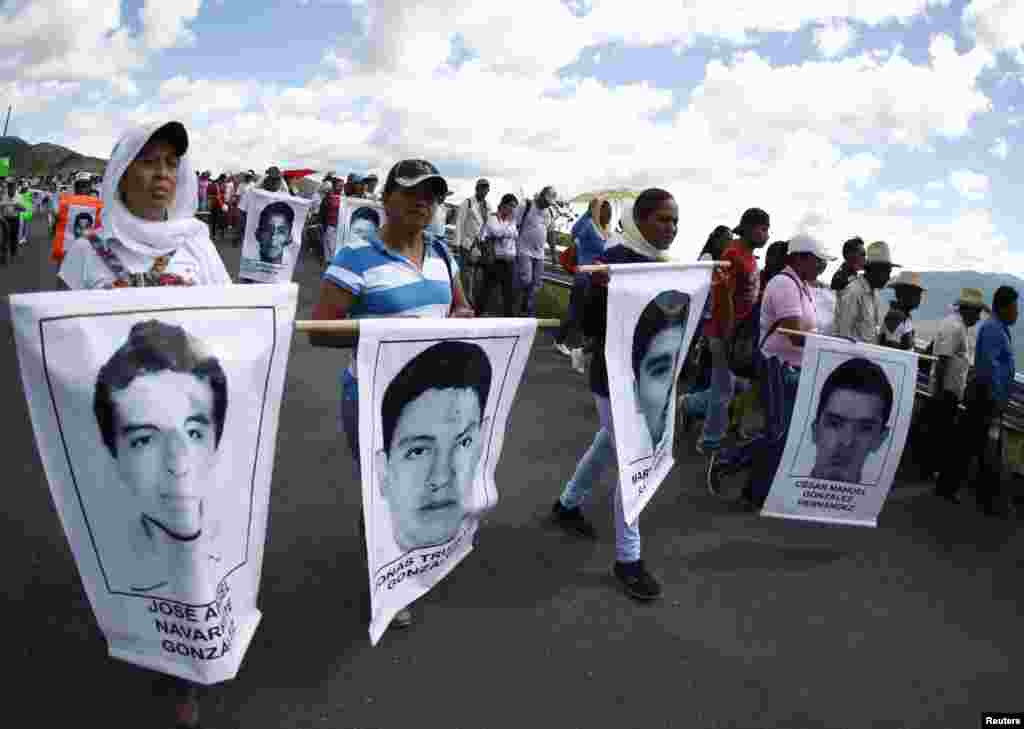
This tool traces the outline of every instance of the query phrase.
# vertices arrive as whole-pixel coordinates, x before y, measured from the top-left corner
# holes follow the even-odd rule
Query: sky
[[[913,270],[977,270],[1024,275],[1024,0],[620,0],[520,0],[514,3],[439,0],[0,0],[0,98],[15,106],[9,133],[32,143],[52,142],[105,159],[121,131],[133,124],[178,119],[189,129],[193,164],[212,171],[299,167],[342,173],[386,170],[401,157],[427,157],[448,177],[456,202],[470,194],[478,176],[491,180],[493,197],[554,185],[563,198],[598,189],[661,187],[673,192],[681,211],[676,256],[695,256],[716,224],[736,225],[745,207],[762,207],[771,214],[773,240],[809,232],[839,254],[843,239],[887,240],[895,261]]]

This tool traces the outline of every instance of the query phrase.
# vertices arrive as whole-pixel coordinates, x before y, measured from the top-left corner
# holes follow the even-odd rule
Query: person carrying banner
[[[760,390],[765,422],[765,436],[756,442],[750,476],[741,496],[741,503],[748,508],[761,506],[767,496],[783,453],[796,398],[802,363],[804,336],[791,333],[780,333],[777,329],[807,332],[817,331],[817,321],[815,301],[810,285],[818,278],[821,263],[835,259],[826,250],[822,242],[808,235],[798,235],[789,241],[786,267],[769,281],[763,296],[760,314],[761,369]]]
[[[67,248],[74,242],[66,240],[67,226],[73,207],[80,208],[71,222],[75,239],[83,232],[102,223],[102,211],[104,204],[95,194],[90,177],[84,173],[75,177],[72,195],[55,195],[56,205],[56,213],[51,250],[51,260],[56,263],[62,262]],[[87,219],[89,224],[83,228]]]
[[[433,164],[424,160],[409,159],[398,162],[389,172],[382,193],[387,222],[363,244],[345,246],[338,250],[323,275],[318,301],[313,312],[313,319],[328,320],[393,317],[472,318],[475,312],[467,304],[458,274],[458,264],[452,257],[444,240],[428,232],[427,228],[448,190],[447,183]],[[350,366],[343,372],[340,419],[353,459],[357,481],[361,480],[359,440],[359,414],[356,357],[353,353]],[[309,339],[314,346],[337,346],[339,339],[335,336],[311,333]],[[411,610],[400,611],[393,622],[394,627],[407,627],[412,621]],[[361,515],[359,528],[364,528]],[[347,347],[357,343],[349,340]],[[365,536],[361,542],[365,551]]]
[[[127,129],[114,146],[103,181],[104,226],[75,241],[67,252],[58,274],[57,289],[68,290],[177,285],[229,285],[231,279],[209,236],[208,228],[194,216],[197,205],[197,180],[187,154],[189,141],[186,129],[179,121]],[[166,676],[160,680],[173,700],[176,725],[179,729],[198,729],[200,688],[184,679]]]
[[[1000,286],[993,295],[992,314],[979,328],[976,345],[974,379],[966,386],[965,401],[966,409],[957,428],[956,446],[947,455],[947,461],[938,481],[937,493],[954,502],[959,488],[967,479],[969,468],[976,457],[980,462],[973,484],[979,508],[985,514],[991,516],[1006,516],[1005,505],[1000,503],[1004,442],[1002,421],[1015,375],[1015,361],[1011,330],[1018,318],[1018,292],[1010,286]]]
[[[576,536],[595,540],[597,532],[584,515],[583,507],[606,467],[615,461],[616,456],[605,350],[608,298],[607,275],[594,274],[584,309],[583,332],[595,340],[594,355],[590,367],[590,387],[598,412],[600,426],[590,446],[578,463],[573,475],[552,507],[552,520],[559,527]],[[674,240],[678,229],[679,212],[677,203],[669,192],[655,187],[643,191],[635,201],[625,207],[622,218],[624,233],[622,241],[610,247],[594,261],[611,264],[648,263],[664,260],[666,251]],[[615,516],[615,560],[612,573],[627,594],[638,600],[647,601],[659,598],[662,593],[661,583],[647,569],[641,557],[641,541],[638,521],[631,524],[625,522],[620,486],[616,478],[612,487]]]

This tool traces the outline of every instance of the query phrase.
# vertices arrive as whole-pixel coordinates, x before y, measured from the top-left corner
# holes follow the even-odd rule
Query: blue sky
[[[553,182],[565,197],[600,188],[658,185],[670,189],[680,202],[685,227],[675,248],[687,255],[718,223],[734,223],[745,206],[764,206],[773,216],[773,237],[810,231],[836,248],[851,234],[888,241],[907,265],[922,269],[974,268],[1024,274],[1024,217],[1017,210],[1024,177],[1019,170],[1024,133],[1024,3],[1008,0],[796,0],[783,4],[696,0],[674,7],[652,0],[569,2],[530,0],[508,6],[456,0],[285,0],[272,3],[223,0],[20,0],[0,11],[0,70],[0,90],[16,105],[10,132],[32,142],[51,141],[105,157],[121,129],[130,124],[174,117],[187,123],[197,166],[218,170],[282,164],[338,171],[385,169],[402,155],[434,158],[462,198],[479,175],[491,177],[493,191],[531,192]]]

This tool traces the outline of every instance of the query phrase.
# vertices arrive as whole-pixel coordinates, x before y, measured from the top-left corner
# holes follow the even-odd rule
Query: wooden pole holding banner
[[[728,267],[732,264],[728,261],[681,262],[673,261],[658,261],[651,264],[659,264],[675,268],[705,268]],[[595,264],[578,266],[575,271],[582,273],[608,273],[610,268],[609,264]]]
[[[343,320],[295,320],[295,330],[300,332],[324,334],[354,335],[359,333],[359,320],[347,319]],[[561,325],[561,321],[557,319],[537,319],[538,328],[554,328]]]
[[[831,336],[813,332],[808,332],[779,327],[776,332],[784,334],[795,336],[811,337],[815,338],[835,340],[850,343],[851,340],[841,337]],[[861,346],[877,349],[883,351],[890,351],[890,348],[862,342],[853,342]],[[918,358],[928,360],[937,361],[938,357],[931,355],[918,353]]]

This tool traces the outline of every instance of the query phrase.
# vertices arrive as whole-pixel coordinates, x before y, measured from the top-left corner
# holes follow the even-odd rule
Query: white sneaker
[[[571,358],[572,368],[577,372],[581,374],[585,374],[585,360],[582,348],[577,348],[572,350],[571,351]]]
[[[564,344],[559,342],[555,342],[554,346],[555,350],[567,357],[572,357],[571,350]]]

